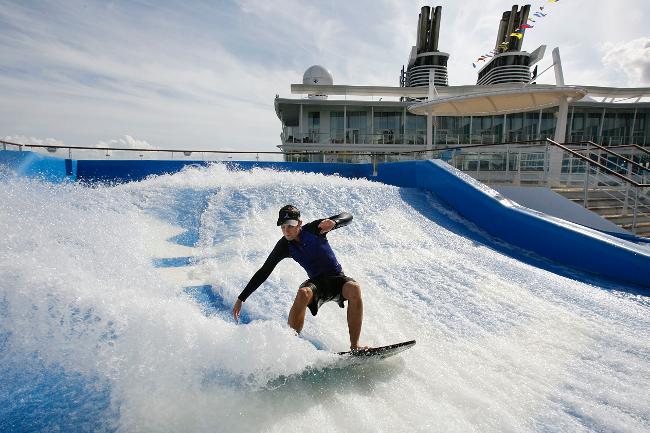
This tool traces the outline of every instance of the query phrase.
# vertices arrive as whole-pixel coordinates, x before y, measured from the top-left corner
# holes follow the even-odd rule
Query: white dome
[[[318,65],[313,65],[308,68],[305,72],[303,76],[303,84],[333,85],[333,79],[331,73],[327,69],[322,66]]]

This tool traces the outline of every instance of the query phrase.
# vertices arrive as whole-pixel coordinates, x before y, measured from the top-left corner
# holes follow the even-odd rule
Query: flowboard
[[[417,341],[413,340],[403,342],[390,345],[359,350],[343,352],[339,352],[338,355],[353,358],[367,358],[384,359],[395,355],[415,345]]]

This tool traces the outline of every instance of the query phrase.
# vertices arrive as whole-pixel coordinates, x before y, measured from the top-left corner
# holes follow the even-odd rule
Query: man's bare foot
[[[363,346],[355,345],[357,346],[352,346],[350,347],[351,351],[355,352],[368,350],[372,348],[369,346]]]

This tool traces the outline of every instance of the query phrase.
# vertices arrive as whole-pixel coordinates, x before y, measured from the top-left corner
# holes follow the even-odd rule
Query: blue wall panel
[[[377,172],[376,180],[383,183],[404,187],[414,188],[419,187],[418,182],[418,167],[426,161],[411,161],[407,162],[400,162],[379,164]]]
[[[200,161],[178,161],[124,160],[108,161],[100,160],[78,160],[77,176],[80,181],[94,182],[98,181],[107,182],[120,182],[135,181],[143,179],[150,175],[157,175],[175,173],[187,166],[195,165],[206,166],[211,163]],[[285,171],[297,171],[313,173],[321,173],[329,175],[337,174],[343,177],[352,178],[362,178],[372,175],[372,166],[368,164],[320,163],[265,162],[261,161],[227,161],[226,165],[244,170],[248,170],[257,167]]]
[[[256,167],[265,168],[283,171],[297,171],[309,173],[320,173],[328,175],[337,175],[348,178],[369,178],[372,174],[372,164],[327,163],[291,162],[235,161],[226,163],[230,166],[236,166],[242,169],[251,169]]]
[[[78,160],[77,177],[78,181],[93,182],[102,182],[117,183],[141,180],[151,175],[160,175],[178,172],[188,165],[196,165],[205,166],[207,163],[199,161],[192,162],[188,161],[174,161],[130,160]]]
[[[56,183],[75,179],[77,163],[72,160],[46,156],[27,151],[21,152],[0,150],[0,166],[5,168],[8,172],[13,173],[19,176],[32,177],[38,177],[50,182]]]

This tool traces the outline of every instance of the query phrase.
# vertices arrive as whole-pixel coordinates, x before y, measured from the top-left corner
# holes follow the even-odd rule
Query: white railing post
[[[590,168],[589,164],[586,160],[585,162],[585,166],[584,187],[584,194],[583,205],[586,209],[587,208],[588,202],[588,192],[589,176],[589,172]]]

